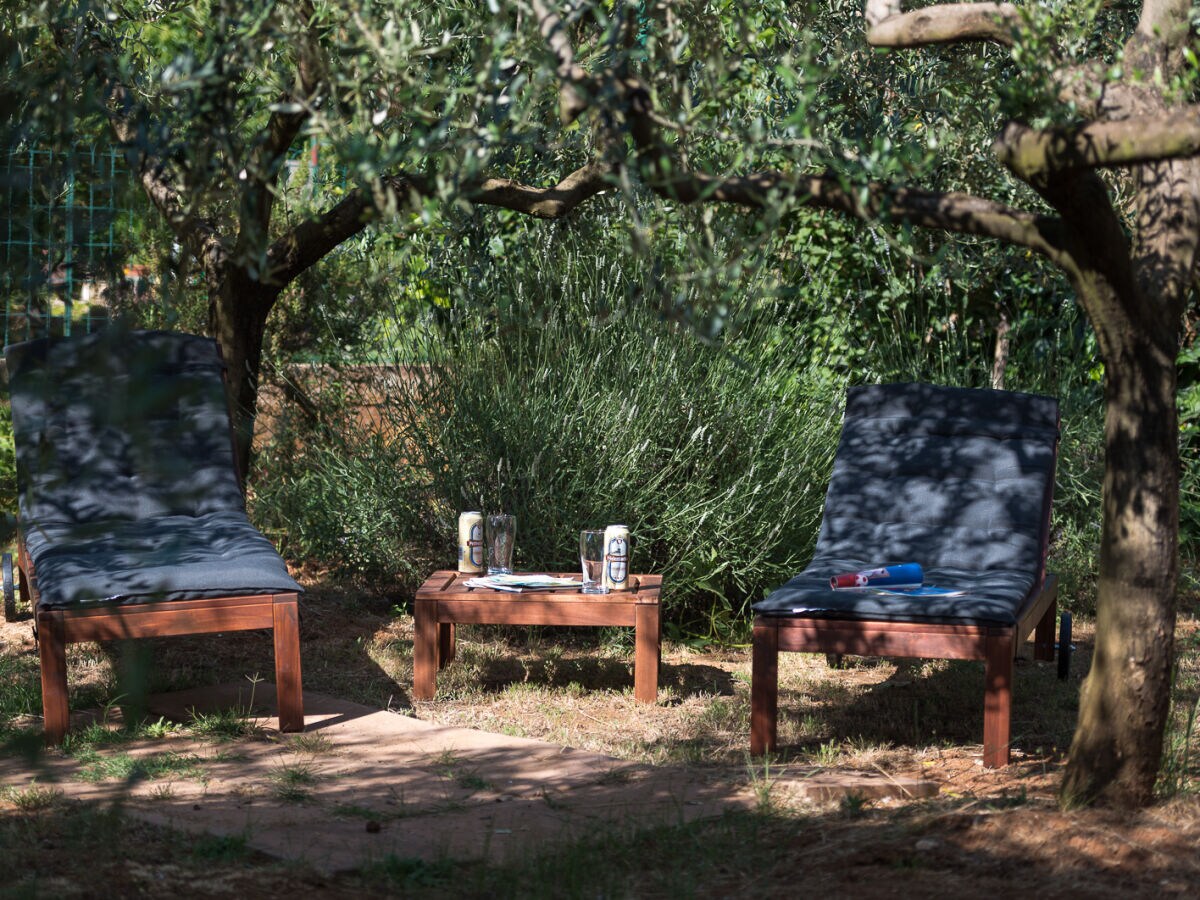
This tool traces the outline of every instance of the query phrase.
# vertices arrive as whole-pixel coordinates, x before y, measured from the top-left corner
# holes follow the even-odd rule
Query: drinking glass
[[[580,533],[580,556],[582,572],[582,594],[605,594],[609,592],[604,582],[605,546],[605,530],[585,530]]]
[[[491,514],[486,518],[487,532],[486,536],[488,561],[487,570],[488,575],[503,574],[511,574],[513,570],[513,554],[516,525],[515,516],[508,514]]]

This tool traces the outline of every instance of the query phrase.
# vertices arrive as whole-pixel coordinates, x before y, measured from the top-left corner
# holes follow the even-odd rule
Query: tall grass
[[[711,344],[673,328],[635,305],[603,315],[577,305],[536,318],[516,307],[502,322],[483,314],[459,323],[451,341],[436,333],[427,335],[427,366],[420,367],[385,400],[385,427],[375,435],[343,433],[305,456],[303,473],[260,483],[260,497],[313,551],[370,575],[413,555],[449,566],[454,557],[455,518],[461,509],[503,510],[517,515],[516,565],[523,569],[577,569],[579,530],[623,521],[633,532],[633,570],[662,573],[667,580],[664,601],[673,620],[719,635],[744,619],[747,606],[799,568],[811,549],[837,433],[841,387],[807,373],[804,362],[782,351],[760,352],[765,335],[747,332],[724,344]],[[322,510],[330,511],[339,524],[333,529]]]
[[[666,578],[668,609],[714,623],[739,614],[766,589],[796,570],[810,548],[836,439],[838,393],[827,381],[804,378],[803,362],[781,354],[756,354],[756,335],[744,335],[726,345],[711,345],[664,327],[636,307],[606,319],[554,313],[535,328],[512,326],[490,336],[484,330],[432,364],[388,409],[403,444],[422,460],[443,534],[453,535],[452,519],[459,508],[503,509],[518,516],[517,564],[525,568],[576,568],[579,529],[624,521],[633,532],[632,562],[635,571],[661,572]]]
[[[432,316],[408,318],[375,330],[395,344],[371,350],[372,362],[421,363],[388,390],[378,428],[365,429],[354,419],[354,378],[326,396],[316,419],[294,421],[264,458],[271,475],[258,480],[258,512],[264,523],[286,532],[294,554],[326,561],[367,580],[415,583],[431,569],[454,561],[455,516],[462,509],[504,510],[518,516],[516,563],[523,569],[575,569],[579,529],[624,521],[633,531],[633,568],[666,575],[664,598],[669,620],[709,634],[729,636],[745,628],[747,606],[804,566],[815,538],[847,384],[900,379],[983,387],[990,379],[992,339],[966,305],[952,310],[940,286],[926,282],[906,257],[875,255],[867,275],[878,283],[842,278],[831,264],[811,272],[778,267],[731,266],[717,302],[701,295],[720,273],[690,278],[687,259],[668,253],[661,260],[626,253],[603,223],[539,231],[527,224],[491,235],[481,223],[460,242],[429,249],[425,267],[414,266],[437,306]],[[1071,609],[1092,608],[1102,465],[1099,387],[1084,365],[1086,329],[1070,304],[1050,298],[1044,319],[1026,318],[1014,327],[1007,388],[1055,394],[1062,401],[1064,426],[1050,565],[1064,577],[1061,595]],[[721,330],[678,314],[682,309],[720,315]]]

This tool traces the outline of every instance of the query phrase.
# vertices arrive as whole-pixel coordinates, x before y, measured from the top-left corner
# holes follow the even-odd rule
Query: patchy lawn
[[[460,627],[457,660],[439,675],[436,701],[411,700],[412,619],[389,601],[369,598],[348,588],[316,581],[303,600],[302,645],[305,688],[435,723],[545,740],[642,764],[696,768],[755,788],[759,808],[708,821],[632,834],[620,828],[576,844],[528,848],[528,858],[500,866],[389,859],[363,870],[331,876],[257,854],[235,837],[202,839],[136,822],[102,805],[72,801],[51,789],[0,789],[0,859],[8,862],[0,896],[86,896],[128,894],[375,895],[401,890],[433,895],[792,896],[799,890],[834,890],[864,897],[909,893],[938,897],[1027,887],[1047,896],[1194,894],[1200,887],[1200,740],[1189,723],[1200,695],[1200,624],[1190,612],[1180,619],[1175,727],[1168,737],[1163,804],[1130,818],[1101,810],[1060,812],[1053,801],[1091,652],[1091,623],[1076,621],[1076,654],[1069,682],[1058,681],[1053,664],[1018,661],[1013,714],[1014,765],[996,772],[981,768],[983,665],[943,661],[851,660],[845,669],[831,669],[820,655],[783,654],[780,669],[780,753],[768,763],[748,760],[749,649],[698,650],[666,643],[658,703],[652,708],[632,701],[632,630]],[[261,633],[141,641],[124,655],[116,646],[72,645],[68,657],[73,707],[116,705],[137,689],[159,692],[272,675],[270,641]],[[778,774],[803,765],[935,780],[942,790],[934,800],[870,802],[854,796],[823,805],[797,801],[774,782]],[[22,727],[35,727],[39,707],[36,656],[27,620],[0,628],[0,721],[8,721],[9,753],[21,752]],[[158,770],[190,772],[194,759],[162,755],[139,761],[102,751],[84,761],[99,779],[138,764],[137,777],[153,778]],[[193,722],[190,733],[219,732],[230,742],[262,740],[233,722]],[[281,775],[271,790],[300,796],[312,788],[300,770]]]

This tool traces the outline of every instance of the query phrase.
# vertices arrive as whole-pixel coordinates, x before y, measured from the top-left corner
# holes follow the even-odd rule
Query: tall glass
[[[580,555],[582,574],[582,594],[604,594],[609,593],[604,581],[605,549],[605,530],[582,530],[580,538]]]
[[[487,571],[488,575],[503,574],[511,574],[513,570],[513,556],[516,524],[514,515],[506,514],[491,514],[486,519],[487,529],[486,535],[487,549]]]

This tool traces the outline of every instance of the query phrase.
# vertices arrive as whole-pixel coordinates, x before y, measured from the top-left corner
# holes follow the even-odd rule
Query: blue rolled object
[[[866,569],[855,572],[835,575],[830,578],[830,588],[837,589],[888,588],[892,589],[907,588],[916,588],[923,585],[923,572],[919,563],[902,563],[870,569]]]

